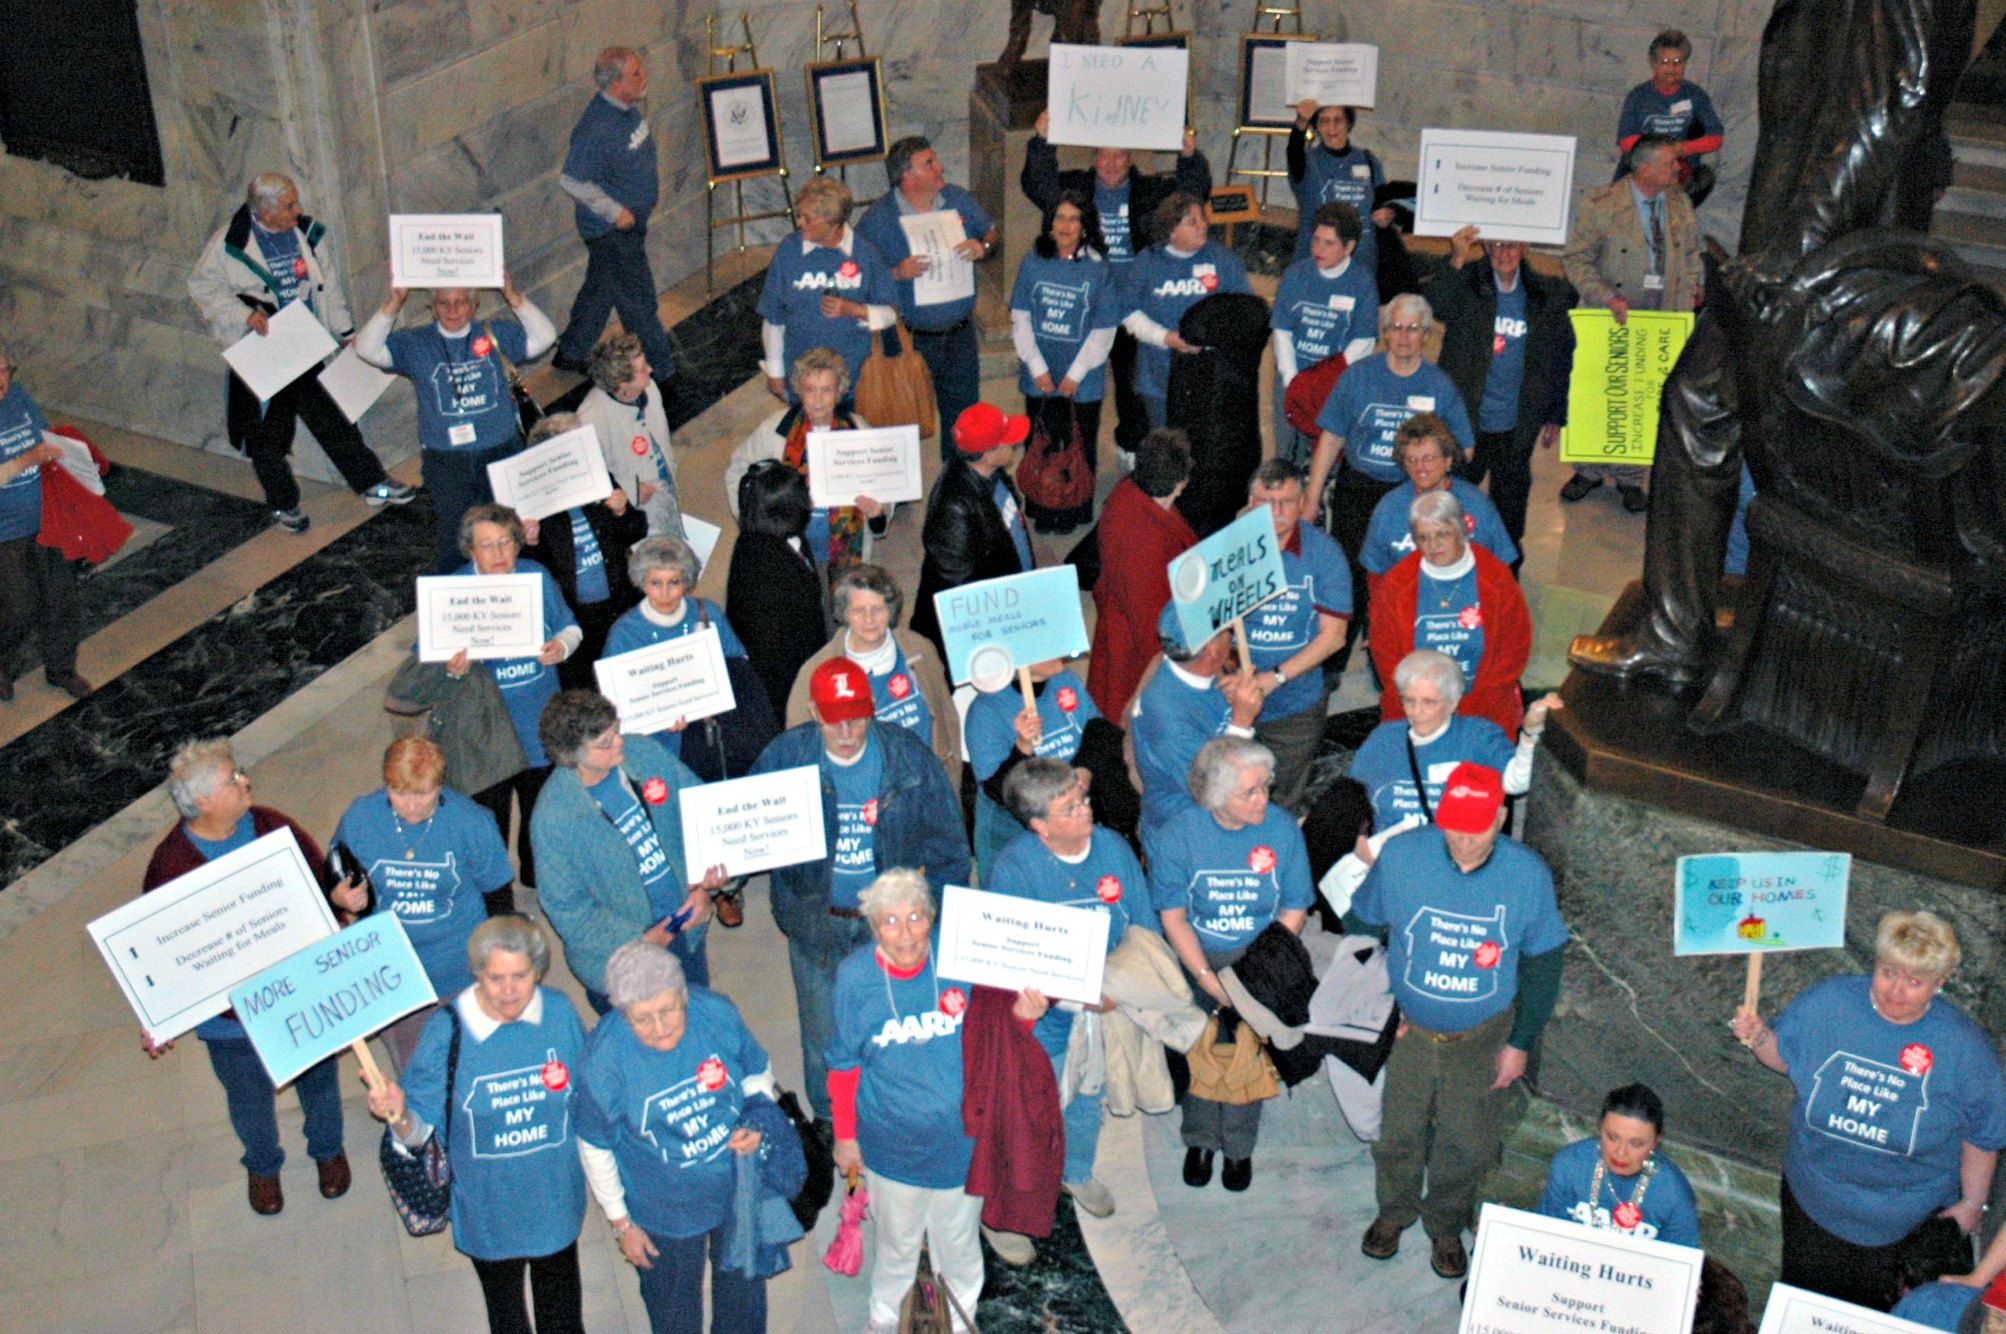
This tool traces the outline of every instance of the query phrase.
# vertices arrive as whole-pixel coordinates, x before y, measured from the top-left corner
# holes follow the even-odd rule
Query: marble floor
[[[281,1097],[288,1207],[273,1219],[250,1214],[219,1087],[191,1040],[156,1063],[141,1054],[130,1014],[83,932],[83,924],[134,895],[146,857],[173,817],[163,789],[135,779],[132,792],[86,791],[97,730],[141,729],[158,702],[137,693],[94,716],[33,673],[0,720],[0,848],[47,807],[88,812],[88,823],[0,870],[0,1291],[0,1328],[11,1332],[465,1330],[485,1329],[477,1283],[446,1237],[408,1238],[386,1205],[353,1058],[344,1059],[348,1146],[358,1180],[344,1200],[320,1201],[302,1148],[298,1107]],[[1370,1156],[1343,1126],[1326,1088],[1315,1080],[1270,1109],[1254,1189],[1241,1197],[1182,1187],[1172,1118],[1111,1119],[1102,1135],[1100,1172],[1120,1201],[1114,1219],[1078,1221],[1105,1293],[1082,1305],[1036,1295],[1037,1284],[1092,1283],[1091,1276],[1011,1279],[996,1326],[1029,1330],[1448,1330],[1454,1321],[1454,1288],[1428,1275],[1417,1243],[1388,1266],[1362,1260],[1356,1242],[1371,1213]],[[409,518],[368,510],[344,489],[307,485],[312,533],[295,538],[234,519],[257,493],[247,465],[79,422],[117,462],[136,471],[129,495],[145,541],[104,572],[80,665],[111,694],[170,648],[269,616],[273,588],[312,585],[343,550],[392,550]],[[395,574],[370,568],[330,590],[320,613],[352,639],[336,657],[302,666],[248,717],[221,699],[211,722],[179,711],[175,727],[230,730],[260,798],[325,835],[352,796],[376,786],[380,751],[395,733],[380,694],[412,640],[409,616],[376,596]],[[1644,525],[1606,490],[1564,510],[1554,498],[1566,470],[1542,455],[1524,576],[1538,625],[1532,682],[1558,683],[1566,637],[1595,623],[1637,565]],[[784,951],[756,881],[744,929],[712,934],[713,972],[769,1051],[783,1083],[800,1086],[798,1046]],[[720,482],[731,447],[775,405],[755,380],[720,396],[677,434],[685,508],[727,529],[699,591],[721,600],[733,533]],[[834,1227],[833,1210],[769,1290],[775,1334],[858,1330],[864,1322],[863,1282],[830,1275],[818,1258]],[[646,1329],[634,1283],[594,1211],[583,1234],[587,1326],[595,1332]],[[917,581],[920,514],[916,505],[898,514],[879,553],[910,590]],[[1006,343],[986,357],[985,398],[1015,407]],[[675,321],[704,305],[701,278],[664,296],[664,316]],[[1373,702],[1361,654],[1332,711]],[[726,257],[720,292],[764,262],[758,253]],[[1039,538],[1041,560],[1060,560],[1071,538]],[[1055,1276],[1067,1266],[1068,1223],[1053,1244]],[[1103,492],[1116,481],[1112,448],[1104,448]],[[550,982],[579,994],[560,960]]]

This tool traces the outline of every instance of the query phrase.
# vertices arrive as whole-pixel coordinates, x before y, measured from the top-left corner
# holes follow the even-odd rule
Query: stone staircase
[[[1993,286],[2006,293],[2006,116],[1999,108],[1960,105],[1953,110],[1946,126],[1953,149],[1954,182],[1937,205],[1932,218],[1931,234],[1947,242]]]

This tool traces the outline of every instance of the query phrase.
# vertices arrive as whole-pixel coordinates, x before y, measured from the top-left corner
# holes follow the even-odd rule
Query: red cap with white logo
[[[1498,771],[1472,762],[1462,762],[1451,772],[1436,810],[1435,824],[1443,830],[1473,834],[1490,833],[1504,797],[1502,777]]]
[[[875,702],[868,678],[862,667],[847,657],[836,657],[822,663],[811,676],[811,699],[821,722],[830,725],[874,716]]]

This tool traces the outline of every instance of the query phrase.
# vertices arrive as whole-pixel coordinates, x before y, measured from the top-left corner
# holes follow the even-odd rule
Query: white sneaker
[[[1064,1191],[1074,1199],[1079,1208],[1096,1218],[1107,1218],[1115,1212],[1116,1206],[1110,1190],[1095,1178],[1079,1183],[1067,1183],[1063,1185]]]
[[[1030,1264],[1036,1257],[1035,1245],[1025,1234],[995,1230],[983,1224],[981,1234],[1001,1261],[1009,1265],[1019,1267]]]

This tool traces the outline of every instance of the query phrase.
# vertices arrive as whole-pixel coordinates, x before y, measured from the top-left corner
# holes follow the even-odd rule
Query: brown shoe
[[[73,670],[68,672],[46,677],[49,684],[61,689],[76,699],[81,700],[93,693],[93,684]]]
[[[1362,1241],[1361,1250],[1364,1255],[1375,1260],[1387,1260],[1397,1254],[1404,1227],[1381,1215],[1370,1225]]]
[[[744,906],[741,892],[734,892],[728,895],[716,898],[714,902],[715,917],[721,927],[735,929],[742,925],[744,918]]]
[[[1464,1278],[1468,1269],[1468,1257],[1459,1233],[1451,1236],[1431,1238],[1432,1245],[1431,1266],[1436,1274],[1443,1279],[1454,1280]]]
[[[256,1214],[263,1216],[275,1215],[283,1209],[284,1203],[281,1180],[278,1176],[262,1176],[251,1174],[248,1178],[248,1197],[250,1206]]]
[[[344,1195],[349,1189],[352,1182],[352,1172],[344,1151],[329,1160],[317,1161],[319,1188],[324,1199],[335,1199]]]

